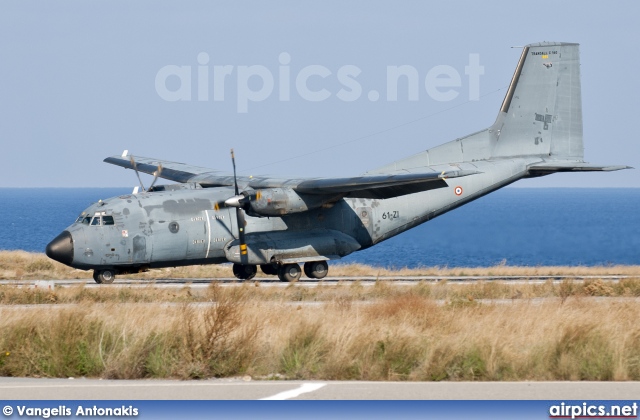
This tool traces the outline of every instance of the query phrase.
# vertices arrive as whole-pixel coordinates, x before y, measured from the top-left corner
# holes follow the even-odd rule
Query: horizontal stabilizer
[[[564,162],[545,162],[534,164],[529,167],[529,174],[532,176],[538,176],[561,172],[581,172],[604,171],[606,172],[627,169],[633,169],[632,167],[619,165],[615,166],[595,165],[584,162],[574,162],[566,161]]]

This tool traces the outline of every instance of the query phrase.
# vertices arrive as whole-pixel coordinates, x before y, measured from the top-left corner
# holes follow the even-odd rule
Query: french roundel
[[[456,186],[454,190],[455,194],[458,196],[462,195],[463,191],[462,187],[458,186]]]

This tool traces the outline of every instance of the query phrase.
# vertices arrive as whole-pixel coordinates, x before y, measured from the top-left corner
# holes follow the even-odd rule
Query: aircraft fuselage
[[[248,260],[242,262],[237,249],[238,228],[234,208],[226,207],[215,209],[215,204],[234,194],[231,188],[197,188],[192,185],[182,185],[178,189],[122,195],[99,201],[83,211],[80,217],[61,235],[71,235],[71,247],[50,245],[68,265],[81,269],[115,269],[117,273],[137,272],[143,269],[199,264],[215,264],[229,262],[261,265],[336,259],[371,246],[512,182],[526,175],[526,166],[531,160],[512,159],[499,162],[467,164],[482,172],[476,176],[457,179],[448,187],[385,199],[343,198],[327,207],[278,217],[246,217],[247,244],[249,251]]]

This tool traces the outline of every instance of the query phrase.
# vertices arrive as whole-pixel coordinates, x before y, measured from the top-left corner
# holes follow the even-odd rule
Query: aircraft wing
[[[457,170],[453,171],[418,173],[369,175],[349,178],[322,178],[289,180],[283,183],[276,180],[256,178],[249,183],[250,187],[255,189],[266,188],[275,188],[289,185],[292,189],[301,194],[322,195],[339,195],[357,198],[372,198],[381,199],[395,197],[427,190],[447,187],[446,179],[466,176],[479,173],[479,171]]]
[[[147,157],[135,156],[135,163],[138,171],[143,173],[152,174],[158,170],[159,165],[162,165],[162,170],[158,177],[165,179],[181,183],[195,182],[202,183],[205,187],[228,186],[233,186],[233,175],[227,172],[216,171],[209,168],[194,166],[182,163],[162,160]],[[130,156],[123,153],[121,156],[112,156],[104,159],[104,162],[123,167],[127,169],[134,169]]]
[[[446,179],[466,176],[480,173],[472,170],[453,170],[451,171],[415,173],[370,175],[347,178],[300,178],[290,179],[266,177],[238,177],[238,182],[241,189],[290,188],[301,194],[343,196],[359,198],[389,198],[432,189],[447,187]],[[136,156],[135,165],[138,171],[152,175],[162,165],[162,170],[158,177],[181,183],[195,182],[205,187],[221,187],[234,185],[233,175],[227,172],[223,172],[181,163]],[[134,169],[130,156],[124,155],[105,158],[105,162],[129,169]]]

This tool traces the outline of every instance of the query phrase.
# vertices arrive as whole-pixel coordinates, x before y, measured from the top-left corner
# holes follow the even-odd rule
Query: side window
[[[92,219],[91,224],[93,226],[99,226],[101,224],[100,219],[101,219],[100,216],[96,216]]]
[[[113,216],[102,216],[102,221],[103,225],[114,225],[114,221]]]
[[[91,220],[91,217],[89,216],[87,216],[82,219],[82,223],[85,224],[89,225]]]

